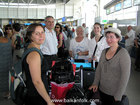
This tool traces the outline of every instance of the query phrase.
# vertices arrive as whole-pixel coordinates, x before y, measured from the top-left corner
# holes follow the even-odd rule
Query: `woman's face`
[[[12,34],[12,28],[11,27],[7,27],[6,30],[7,35],[8,34]]]
[[[58,25],[55,26],[55,31],[58,32],[60,32],[60,26]]]
[[[94,27],[94,31],[95,35],[97,35],[101,33],[101,29],[99,25],[97,24],[95,24]]]
[[[83,30],[80,26],[76,31],[78,37],[79,36],[83,36],[84,31]]]
[[[33,32],[31,37],[32,41],[33,42],[39,45],[43,44],[45,39],[45,34],[44,30],[41,26],[37,26],[35,29],[35,31]]]
[[[109,46],[111,47],[117,44],[118,44],[118,42],[120,38],[118,38],[114,35],[116,34],[112,32],[113,33],[107,33],[106,36],[106,40]]]

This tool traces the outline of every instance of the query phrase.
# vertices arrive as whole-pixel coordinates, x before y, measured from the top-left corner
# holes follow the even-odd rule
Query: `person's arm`
[[[89,44],[90,40],[89,39],[85,37],[84,40],[85,44],[84,45],[85,51],[82,51],[78,52],[78,55],[81,56],[85,56],[89,55],[89,48],[90,42]]]
[[[59,48],[62,47],[63,41],[63,36],[62,32],[59,36],[59,43],[57,47]]]
[[[136,39],[135,38],[134,42],[136,46],[136,48],[139,48],[138,44],[138,40]]]
[[[74,48],[73,43],[74,43],[73,39],[71,40],[70,40],[69,53],[70,57],[73,57],[73,46]]]
[[[12,47],[15,48],[15,46],[16,48],[15,43],[16,38],[13,34],[12,39]]]
[[[87,56],[89,52],[90,51],[85,51],[83,52],[79,52],[78,55],[81,56]]]
[[[54,105],[51,101],[51,100],[46,90],[41,78],[41,59],[39,54],[35,51],[31,52],[27,57],[27,60],[26,58],[28,65],[29,63],[29,68],[32,80],[34,85],[38,92],[46,102],[47,103],[49,104],[47,105]]]
[[[72,51],[69,51],[70,58],[71,57],[73,57]]]
[[[119,82],[117,87],[118,87],[115,93],[114,98],[116,101],[120,101],[122,96],[124,93],[129,79],[131,66],[131,62],[130,57],[127,51],[125,50],[121,53],[120,58],[119,62],[120,61],[119,65],[120,63],[120,67],[121,71],[120,69],[121,74],[120,72],[121,76]]]

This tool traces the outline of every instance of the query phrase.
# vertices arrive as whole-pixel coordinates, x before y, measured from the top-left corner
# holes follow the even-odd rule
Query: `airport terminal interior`
[[[121,32],[121,33],[123,40],[119,42],[120,45],[125,48],[125,39],[128,32],[128,26],[132,26],[131,27],[135,34],[133,43],[133,53],[130,53],[131,61],[131,67],[130,76],[127,87],[125,93],[128,97],[129,101],[129,105],[140,105],[140,83],[139,85],[140,77],[140,68],[136,70],[136,66],[135,64],[137,57],[137,51],[140,47],[140,0],[0,0],[0,31],[4,30],[3,31],[4,34],[6,25],[11,25],[15,23],[19,23],[21,27],[21,33],[25,38],[26,30],[32,23],[38,23],[42,24],[43,28],[46,25],[44,20],[46,16],[52,16],[54,19],[54,27],[56,28],[55,23],[59,23],[64,27],[68,27],[70,31],[71,29],[72,34],[70,38],[66,38],[69,42],[67,43],[66,41],[66,45],[67,49],[69,49],[70,43],[73,38],[77,37],[77,27],[79,26],[83,27],[83,22],[86,26],[82,29],[86,29],[86,32],[85,31],[83,32],[88,34],[86,37],[91,41],[91,36],[96,34],[92,33],[94,29],[94,23],[98,22],[99,23],[101,24],[101,28],[102,28],[101,34],[104,35],[105,29],[107,29],[111,27],[116,28],[118,28]],[[5,98],[4,93],[0,91],[0,105],[15,105],[10,96]],[[4,76],[3,71],[0,66],[0,85],[1,83],[2,85]],[[139,41],[137,42],[139,47],[137,47],[134,41],[137,40]],[[0,89],[6,88],[5,87],[1,85]],[[0,57],[0,63],[2,62]]]

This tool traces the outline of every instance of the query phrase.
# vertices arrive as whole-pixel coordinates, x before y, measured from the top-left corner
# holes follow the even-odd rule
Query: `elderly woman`
[[[76,29],[76,31],[77,37],[71,40],[70,43],[69,53],[72,58],[77,59],[83,59],[87,60],[88,58],[89,48],[88,50],[89,45],[89,41],[88,38],[84,37],[83,33],[84,34],[83,26],[82,28],[82,26],[78,26]]]
[[[101,55],[102,51],[103,50],[108,47],[106,40],[105,36],[104,38],[103,35],[101,33],[102,27],[101,29],[101,24],[96,22],[94,25],[94,29],[93,29],[95,36],[95,37],[91,39],[90,47],[89,52],[89,62],[92,62],[90,61],[95,60],[97,62],[96,65],[96,67],[98,63]]]
[[[107,43],[110,47],[102,51],[101,57],[98,66],[96,70],[95,79],[92,86],[88,89],[93,89],[93,92],[96,92],[99,87],[100,98],[101,96],[102,105],[121,105],[120,102],[124,93],[126,89],[127,84],[129,79],[130,73],[130,66],[131,64],[130,57],[126,49],[123,48],[118,45],[118,42],[122,39],[121,32],[119,29],[113,28],[107,28],[109,29],[105,30],[105,34]]]
[[[54,105],[54,103],[52,103],[48,93],[47,90],[48,85],[46,81],[47,81],[47,77],[46,72],[43,68],[42,70],[43,65],[41,64],[44,64],[40,62],[45,60],[41,60],[41,58],[40,54],[36,51],[32,51],[24,58],[22,64],[23,62],[23,69],[25,72],[27,87],[28,91],[26,100],[25,105]],[[39,50],[40,50],[40,45],[44,42],[45,38],[45,32],[43,26],[40,24],[35,23],[33,24],[32,24],[28,27],[26,35],[29,39],[31,43],[28,45],[28,49],[31,48],[35,48]]]

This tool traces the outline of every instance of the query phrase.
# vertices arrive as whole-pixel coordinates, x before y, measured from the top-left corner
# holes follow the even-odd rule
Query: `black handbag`
[[[121,101],[117,101],[113,103],[115,104],[112,105],[129,105],[129,100],[127,96],[125,95],[123,95]]]
[[[15,91],[15,99],[13,100],[15,104],[16,103],[18,105],[23,105],[25,102],[27,95],[27,87],[25,87],[25,85],[21,82],[20,82]]]
[[[127,96],[125,95],[122,96],[121,105],[129,105],[129,100]]]

